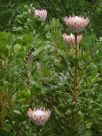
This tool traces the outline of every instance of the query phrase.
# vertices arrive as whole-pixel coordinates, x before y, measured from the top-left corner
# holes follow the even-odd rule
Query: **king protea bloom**
[[[69,28],[75,31],[79,31],[85,29],[89,22],[89,21],[88,17],[74,16],[68,16],[70,17],[66,17],[65,16],[64,21],[67,26],[69,26]]]
[[[65,32],[63,35],[63,40],[67,43],[75,45],[75,36],[73,34],[67,35]],[[77,44],[79,44],[82,38],[82,35],[77,35]]]
[[[46,122],[47,122],[50,116],[51,112],[48,108],[47,110],[44,108],[35,108],[32,110],[33,109],[29,109],[27,113],[30,119],[35,125],[40,126],[44,125],[45,123]]]
[[[41,21],[45,21],[47,17],[47,11],[46,10],[42,10],[41,8],[41,10],[37,9],[38,10],[34,10],[34,15],[40,17]]]

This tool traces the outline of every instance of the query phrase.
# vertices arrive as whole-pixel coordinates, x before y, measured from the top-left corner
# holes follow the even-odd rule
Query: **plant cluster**
[[[64,31],[63,26],[58,19],[54,18],[50,19],[50,21],[46,21],[48,14],[46,10],[41,10],[35,9],[32,4],[29,6],[25,5],[17,16],[15,20],[14,25],[12,29],[12,33],[0,32],[0,57],[1,67],[0,74],[1,78],[0,83],[0,135],[3,136],[9,135],[7,136],[36,136],[36,126],[27,118],[30,118],[35,124],[40,125],[44,124],[40,131],[40,136],[101,136],[102,132],[102,123],[101,125],[102,118],[101,113],[102,115],[102,92],[101,94],[102,86],[102,61],[101,57],[102,51],[102,41],[96,38],[95,34],[90,34],[86,31],[83,36],[79,29],[81,26],[81,30],[87,26],[88,22],[88,18],[80,17],[65,17],[64,20],[65,22],[73,32],[71,35],[63,34]],[[38,107],[46,107],[46,110],[41,108]],[[78,24],[74,23],[78,21]],[[51,110],[51,116],[49,115]],[[33,110],[31,109],[36,108]]]

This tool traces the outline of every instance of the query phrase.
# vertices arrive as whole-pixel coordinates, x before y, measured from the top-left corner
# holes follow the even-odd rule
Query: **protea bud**
[[[63,40],[67,43],[75,45],[75,36],[73,34],[67,35],[65,32],[63,35]],[[78,35],[77,38],[77,44],[79,44],[82,38],[82,35]]]
[[[38,10],[34,10],[34,15],[40,17],[41,21],[45,21],[47,17],[47,11],[46,10],[42,10],[41,8],[41,10],[37,9]]]
[[[50,116],[51,112],[48,108],[47,110],[44,108],[35,108],[32,110],[33,109],[29,109],[27,113],[30,119],[35,125],[40,126],[44,125],[45,123],[46,122],[47,122]]]

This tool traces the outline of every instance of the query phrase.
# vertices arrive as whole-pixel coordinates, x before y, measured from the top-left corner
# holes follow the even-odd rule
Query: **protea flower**
[[[35,108],[32,110],[33,109],[29,109],[27,113],[30,119],[35,125],[40,126],[44,125],[45,123],[46,122],[47,122],[50,116],[51,112],[48,108],[47,110],[44,108]]]
[[[47,17],[47,11],[46,10],[42,10],[41,8],[41,10],[37,9],[38,10],[34,10],[34,15],[40,17],[41,21],[45,21]]]
[[[75,36],[73,34],[67,35],[65,32],[63,35],[63,40],[67,43],[75,45]],[[77,44],[79,44],[82,38],[82,35],[78,35],[77,38]]]
[[[74,30],[75,31],[79,31],[85,29],[85,28],[88,24],[89,23],[89,19],[87,17],[83,17],[79,16],[80,17],[76,16],[68,16],[70,17],[65,17],[64,20],[65,24],[70,27],[70,29]]]

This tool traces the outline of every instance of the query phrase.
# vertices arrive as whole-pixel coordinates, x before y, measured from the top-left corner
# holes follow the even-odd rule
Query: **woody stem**
[[[39,128],[37,126],[36,136],[39,136]]]
[[[75,35],[75,60],[76,60],[74,68],[74,84],[73,97],[73,101],[75,101],[76,103],[77,91],[77,52],[78,54],[77,45],[78,47],[77,40],[77,32]]]

